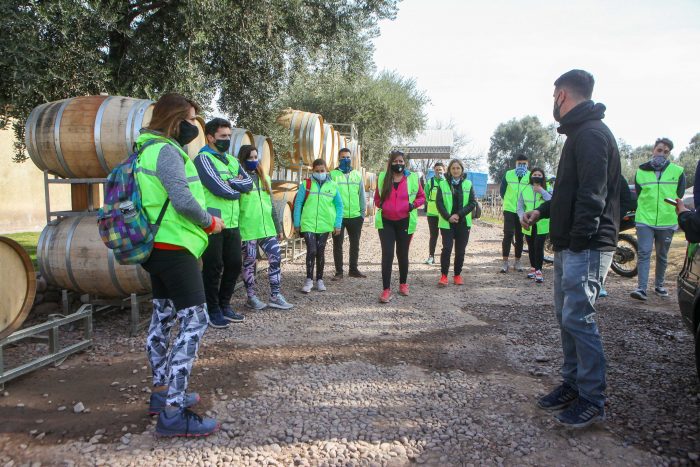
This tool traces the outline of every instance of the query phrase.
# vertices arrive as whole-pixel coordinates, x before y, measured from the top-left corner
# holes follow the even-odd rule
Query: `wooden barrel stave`
[[[254,144],[257,150],[259,163],[262,167],[264,173],[271,176],[274,169],[274,150],[272,140],[266,136],[260,135],[254,135]]]
[[[36,293],[36,275],[29,256],[22,246],[13,240],[5,237],[0,237],[0,288],[0,302],[2,306],[0,310],[0,340],[20,328],[32,308]]]
[[[239,128],[232,128],[231,143],[229,150],[232,155],[237,158],[240,150],[241,146],[246,145],[254,145],[255,139],[253,133],[245,129]],[[260,159],[260,154],[258,154],[258,155]]]
[[[277,120],[279,124],[289,129],[294,141],[293,149],[290,155],[291,163],[298,164],[312,165],[313,160],[321,156],[323,144],[324,124],[323,117],[318,114],[289,109],[285,109]]]
[[[274,213],[281,225],[284,238],[288,239],[293,236],[293,227],[292,214],[290,206],[290,203],[284,200],[273,200],[273,209]]]
[[[94,217],[84,217],[66,218],[53,225],[47,225],[41,235],[37,249],[37,258],[42,274],[50,284],[78,292],[91,294],[102,297],[125,297],[132,293],[142,294],[150,292],[150,279],[141,266],[126,266],[118,264],[111,251],[104,246],[94,223]]]

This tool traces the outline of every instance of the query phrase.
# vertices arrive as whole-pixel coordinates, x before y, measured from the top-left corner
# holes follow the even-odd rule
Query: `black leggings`
[[[442,237],[441,270],[442,275],[447,275],[449,271],[450,261],[453,247],[453,243],[455,248],[454,271],[455,276],[460,275],[463,268],[465,253],[469,238],[470,233],[470,229],[463,220],[456,224],[451,224],[449,229],[440,228]]]
[[[399,267],[399,284],[406,284],[407,280],[409,263],[409,249],[412,237],[412,234],[408,234],[409,218],[393,221],[382,217],[383,228],[378,230],[380,239],[382,251],[382,260],[381,269],[382,273],[383,289],[389,289],[391,285],[391,277],[393,265],[394,254],[396,255]]]
[[[504,235],[502,245],[502,257],[509,257],[513,236],[515,236],[515,258],[520,259],[522,254],[523,246],[523,234],[518,215],[512,212],[504,211]]]
[[[306,245],[307,252],[306,255],[306,271],[307,279],[313,279],[314,273],[314,266],[316,266],[316,280],[322,280],[323,276],[325,261],[325,253],[326,245],[329,233],[322,233],[304,232],[303,234]]]
[[[434,257],[436,247],[438,238],[440,234],[440,230],[438,226],[439,222],[439,216],[427,216],[428,223],[430,235],[429,240],[429,256]]]
[[[153,299],[169,299],[173,301],[176,310],[181,310],[206,303],[202,276],[197,259],[187,250],[167,250],[153,249],[149,259],[141,266],[150,274],[152,285],[152,293]]]
[[[336,274],[343,274],[343,245],[346,227],[349,238],[349,271],[354,272],[358,271],[358,262],[360,241],[364,219],[361,217],[354,218],[343,218],[340,235],[333,236],[333,251]]]
[[[528,247],[528,253],[531,266],[537,270],[541,270],[543,266],[544,250],[545,243],[547,236],[546,234],[537,234],[536,224],[531,229],[531,235],[525,235]]]

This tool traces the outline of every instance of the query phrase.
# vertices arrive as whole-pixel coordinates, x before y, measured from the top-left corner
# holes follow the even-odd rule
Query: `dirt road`
[[[292,312],[266,311],[247,314],[247,321],[225,330],[208,329],[190,387],[204,398],[200,408],[224,422],[219,433],[205,440],[160,440],[153,437],[153,421],[145,415],[150,379],[143,347],[144,336],[129,339],[125,315],[96,316],[96,346],[91,352],[70,358],[59,368],[45,369],[8,384],[0,401],[0,464],[18,465],[29,462],[56,465],[108,464],[113,465],[403,465],[414,463],[433,465],[685,465],[698,463],[700,397],[694,368],[691,336],[680,323],[673,280],[680,264],[671,265],[669,289],[672,299],[653,297],[644,305],[627,298],[635,283],[611,274],[607,287],[611,297],[599,301],[599,318],[608,360],[608,422],[577,432],[564,430],[534,405],[536,398],[558,382],[557,371],[561,361],[559,337],[551,303],[551,268],[546,269],[544,285],[533,284],[522,273],[498,274],[501,229],[480,223],[473,229],[468,251],[464,286],[437,290],[438,268],[421,264],[427,253],[427,227],[422,217],[411,251],[410,297],[398,297],[388,305],[380,305],[379,245],[375,229],[366,226],[360,266],[370,277],[327,282],[328,292],[303,295],[297,291],[303,280],[303,261],[283,266],[283,292],[296,307]],[[329,280],[334,268],[329,244],[327,270]],[[89,412],[74,413],[73,406],[80,401]],[[234,304],[241,306],[244,298],[237,292]]]

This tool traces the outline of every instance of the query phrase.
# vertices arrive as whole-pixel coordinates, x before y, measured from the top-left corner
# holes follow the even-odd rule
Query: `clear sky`
[[[405,0],[400,3],[397,20],[381,22],[381,36],[375,40],[375,60],[379,69],[389,69],[414,78],[432,101],[427,110],[430,123],[453,119],[472,141],[470,151],[487,154],[490,136],[499,123],[531,114],[537,115],[544,124],[552,123],[552,104],[553,82],[560,74],[573,68],[582,68],[592,73],[596,80],[593,99],[608,106],[605,121],[616,136],[635,146],[652,143],[660,135],[674,140],[676,156],[700,129],[700,0],[564,0]]]

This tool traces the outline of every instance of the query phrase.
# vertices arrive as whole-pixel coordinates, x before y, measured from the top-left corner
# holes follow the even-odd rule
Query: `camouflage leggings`
[[[167,405],[182,406],[193,363],[197,356],[198,347],[209,322],[206,304],[199,305],[175,311],[173,301],[166,299],[153,299],[153,313],[147,339],[146,347],[153,374],[153,386],[168,386]],[[170,332],[177,318],[179,322],[179,331],[172,346],[169,350]]]

